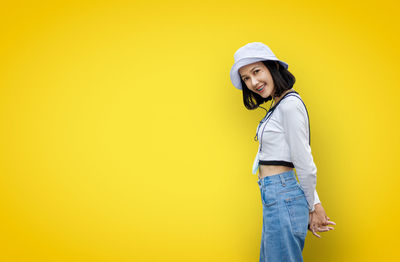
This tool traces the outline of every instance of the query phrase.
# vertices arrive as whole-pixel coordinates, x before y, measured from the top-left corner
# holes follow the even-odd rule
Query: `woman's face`
[[[259,94],[261,97],[266,98],[273,95],[274,89],[274,85],[272,77],[269,70],[264,64],[264,63],[260,61],[244,66],[239,69],[239,73],[243,81],[246,85],[248,89],[255,93]]]

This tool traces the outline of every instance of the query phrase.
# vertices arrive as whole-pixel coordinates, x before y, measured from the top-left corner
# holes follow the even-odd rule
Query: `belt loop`
[[[285,180],[283,176],[284,175],[280,175],[281,182],[284,187],[285,185]]]

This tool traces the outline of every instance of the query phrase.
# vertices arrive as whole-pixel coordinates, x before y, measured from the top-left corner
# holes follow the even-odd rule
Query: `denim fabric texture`
[[[308,228],[309,218],[309,211],[306,197],[297,180],[294,171],[283,172],[275,175],[265,177],[257,181],[260,189],[263,212],[263,219],[262,234],[260,252],[260,262],[296,262],[303,261],[302,253]]]

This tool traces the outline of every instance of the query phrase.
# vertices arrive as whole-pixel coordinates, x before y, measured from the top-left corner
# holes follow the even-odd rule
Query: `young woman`
[[[260,261],[303,261],[302,253],[308,228],[315,236],[320,237],[316,232],[325,232],[333,229],[330,225],[335,225],[326,214],[319,200],[316,190],[316,169],[311,152],[310,141],[310,126],[307,110],[298,92],[293,89],[295,78],[288,70],[288,64],[276,58],[268,46],[260,42],[248,43],[236,51],[234,55],[235,62],[231,69],[230,75],[233,85],[243,91],[243,99],[245,107],[251,110],[260,107],[259,105],[272,99],[271,106],[267,113],[258,126],[256,136],[260,145],[253,166],[253,173],[259,172],[258,181],[263,209],[263,219],[262,236],[260,252]],[[297,180],[293,168],[296,168]]]

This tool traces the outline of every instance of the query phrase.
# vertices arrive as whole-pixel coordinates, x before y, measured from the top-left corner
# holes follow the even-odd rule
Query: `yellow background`
[[[328,216],[337,223],[334,231],[323,233],[321,240],[308,233],[303,254],[306,261],[398,261],[399,231],[397,224],[399,213],[399,174],[397,168],[400,144],[399,137],[399,10],[396,1],[220,1],[10,1],[3,3],[0,13],[0,211],[0,261],[231,261],[258,261],[262,221],[262,206],[256,177],[250,171],[259,144],[253,140],[258,122],[264,115],[263,109],[248,111],[243,105],[241,92],[232,86],[229,76],[235,50],[249,42],[259,41],[268,45],[279,58],[287,63],[297,80],[294,89],[300,93],[310,114],[312,151],[318,171],[317,190]]]

